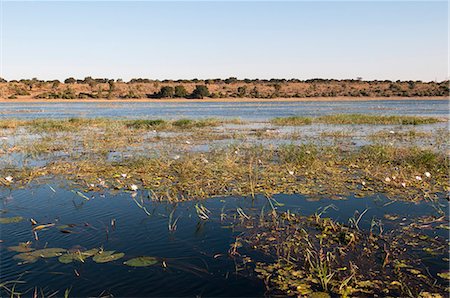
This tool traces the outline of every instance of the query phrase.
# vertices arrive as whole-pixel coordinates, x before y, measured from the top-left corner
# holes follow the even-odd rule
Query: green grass
[[[278,117],[271,120],[271,123],[275,125],[286,126],[293,126],[308,125],[312,124],[312,118],[310,117],[296,116],[292,116],[288,117]]]
[[[160,127],[166,127],[168,123],[164,120],[160,119],[157,119],[153,120],[136,120],[126,121],[126,125],[128,128],[139,129],[146,129]]]
[[[405,116],[390,116],[376,115],[354,114],[337,114],[335,115],[328,115],[317,117],[294,116],[277,118],[272,119],[271,123],[275,125],[286,126],[293,126],[308,125],[316,123],[325,124],[358,124],[381,125],[411,125],[432,124],[444,121],[440,119],[431,117]]]

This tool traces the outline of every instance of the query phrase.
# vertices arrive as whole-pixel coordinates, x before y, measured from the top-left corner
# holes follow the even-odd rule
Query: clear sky
[[[375,79],[440,81],[448,78],[448,5],[446,1],[436,2],[383,1],[373,2],[354,1],[350,2],[274,2],[169,2],[83,1],[23,2],[3,0],[1,13],[2,35],[1,39],[2,61],[1,76],[9,80],[22,78],[59,79],[70,77],[82,78],[86,76],[128,79],[138,77],[157,79],[224,78],[235,76],[239,78],[334,78],[339,79],[361,77],[368,80]]]

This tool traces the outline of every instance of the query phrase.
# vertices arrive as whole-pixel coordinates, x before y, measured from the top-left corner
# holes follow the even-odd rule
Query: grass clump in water
[[[165,127],[167,126],[167,122],[161,119],[150,120],[148,119],[143,120],[141,119],[142,120],[137,120],[127,121],[125,125],[129,128],[138,129],[145,129],[154,128],[159,127],[157,128]]]
[[[271,120],[271,123],[275,125],[284,126],[292,126],[309,125],[313,122],[311,117],[295,116],[291,116],[289,117],[278,117]]]
[[[411,125],[432,124],[444,121],[441,119],[430,117],[408,116],[388,116],[378,115],[356,114],[337,114],[335,115],[328,115],[316,117],[315,118],[299,116],[295,116],[279,118],[275,118],[271,120],[271,123],[275,125],[286,126],[294,126],[314,124],[314,123],[343,125],[346,124],[358,124],[381,125]]]
[[[197,128],[208,127],[213,126],[217,126],[221,124],[222,123],[218,120],[213,118],[206,118],[208,119],[195,120],[187,119],[183,119],[177,120],[172,122],[172,126],[182,129]]]

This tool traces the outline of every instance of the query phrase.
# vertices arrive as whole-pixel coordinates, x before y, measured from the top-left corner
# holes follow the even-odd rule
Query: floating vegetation
[[[115,251],[100,251],[100,252],[96,254],[93,258],[93,261],[97,263],[104,263],[109,262],[120,259],[121,258],[126,254],[122,253],[115,253]]]
[[[372,227],[368,232],[346,226],[317,214],[310,216],[302,216],[287,212],[276,216],[267,216],[247,231],[242,239],[253,249],[264,253],[272,258],[274,262],[257,262],[255,270],[265,282],[268,289],[273,295],[282,294],[293,296],[303,295],[312,296],[321,291],[331,295],[350,296],[419,296],[423,291],[437,295],[447,295],[444,284],[435,282],[436,278],[430,275],[421,261],[420,254],[410,255],[419,248],[427,248],[442,256],[448,255],[448,246],[442,238],[421,238],[412,232],[413,223],[404,227],[401,231],[395,230],[388,232]],[[437,273],[443,279],[448,278],[448,273]]]
[[[12,246],[8,247],[8,250],[16,252],[29,252],[34,250],[35,249],[31,247],[32,242],[26,242],[24,243],[19,243],[19,245],[17,246]]]
[[[132,267],[145,267],[154,265],[158,263],[158,259],[154,257],[146,256],[143,256],[139,257],[133,258],[124,262],[125,265]]]
[[[4,217],[0,218],[0,224],[4,224],[17,223],[21,222],[25,219],[24,218],[20,216],[15,216],[17,217]]]
[[[20,260],[25,262],[23,263],[32,263],[36,262],[40,258],[49,258],[58,257],[62,255],[66,250],[62,248],[45,248],[43,249],[35,250],[30,252],[26,252],[15,255],[14,258]]]

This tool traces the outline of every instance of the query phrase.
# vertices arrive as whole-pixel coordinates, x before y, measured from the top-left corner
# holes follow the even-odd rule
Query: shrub
[[[240,86],[242,87],[238,87],[237,90],[238,97],[245,97],[247,91],[246,86]]]
[[[77,82],[73,77],[71,77],[64,80],[65,85],[66,84],[73,84]]]
[[[159,97],[162,98],[172,98],[174,95],[174,88],[170,86],[163,86],[160,91],[159,93]]]
[[[174,97],[181,98],[186,98],[188,95],[188,93],[184,86],[180,85],[176,85],[174,91]]]
[[[201,99],[210,95],[210,93],[207,87],[208,86],[202,85],[196,85],[196,87],[191,95],[192,98],[196,98]]]

